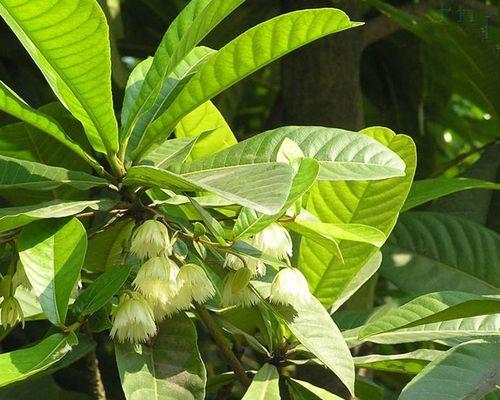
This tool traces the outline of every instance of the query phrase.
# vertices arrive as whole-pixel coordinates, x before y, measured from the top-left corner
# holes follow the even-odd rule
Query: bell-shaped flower
[[[187,264],[182,266],[177,277],[177,282],[179,286],[179,294],[172,300],[178,302],[179,306],[182,306],[186,304],[188,298],[197,302],[202,303],[214,296],[215,290],[213,285],[203,268],[195,264]]]
[[[230,253],[226,254],[224,266],[228,268],[236,271],[246,267],[251,271],[253,276],[261,276],[265,275],[266,271],[266,267],[263,261],[258,259],[247,256],[237,256]],[[244,264],[243,259],[245,262]]]
[[[113,324],[110,335],[119,342],[124,342],[127,340],[135,343],[144,342],[156,334],[157,330],[152,309],[142,295],[137,292],[127,292],[121,296],[120,301],[114,313]]]
[[[284,259],[292,255],[292,243],[290,235],[287,230],[277,223],[273,223],[263,230],[255,235],[252,241],[253,246],[264,253],[279,259]]]
[[[178,293],[177,276],[180,268],[170,259],[166,257],[153,257],[147,261],[141,266],[133,283],[134,287],[151,303],[165,304]]]
[[[222,304],[226,307],[234,306],[247,307],[253,306],[259,302],[259,298],[249,285],[249,281],[252,274],[248,269],[241,269],[236,272],[229,272],[224,279],[224,285],[222,295]],[[242,276],[245,271],[248,271],[248,277]]]
[[[15,326],[19,322],[21,322],[24,328],[24,321],[23,312],[21,307],[17,299],[12,296],[4,298],[0,305],[0,322],[3,327],[7,328]]]
[[[131,243],[131,252],[141,259],[143,259],[157,256],[161,254],[169,254],[171,250],[171,245],[167,227],[159,221],[155,220],[147,220],[137,228],[133,235]]]
[[[311,296],[307,281],[301,272],[295,268],[282,268],[276,275],[271,285],[271,289],[270,300],[275,303],[287,305],[304,304],[310,300]]]

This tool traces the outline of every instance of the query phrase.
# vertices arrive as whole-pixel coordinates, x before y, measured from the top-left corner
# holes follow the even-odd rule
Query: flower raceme
[[[138,227],[134,233],[131,244],[131,252],[141,259],[144,259],[157,256],[163,254],[169,254],[171,250],[171,245],[167,227],[159,221],[155,220],[147,220]]]
[[[164,304],[168,303],[178,292],[177,277],[180,268],[170,259],[166,257],[153,257],[144,263],[139,270],[137,275],[133,283],[134,287],[143,295],[148,302]]]
[[[308,302],[311,296],[307,281],[301,272],[295,268],[282,268],[276,275],[271,285],[271,291],[270,300],[275,303],[287,305],[304,304]]]
[[[154,315],[152,310],[148,303],[140,293],[136,292],[126,292],[120,297],[120,301],[114,313],[113,324],[110,334],[113,338],[120,342],[124,342],[127,340],[133,342],[144,342],[156,334],[157,328],[154,319]]]
[[[253,238],[246,240],[246,242],[264,253],[279,259],[285,259],[289,257],[293,254],[291,237],[287,230],[277,223],[273,223],[257,234]],[[265,264],[260,260],[249,257],[244,257],[246,265],[252,272],[254,276],[262,276],[266,274]],[[234,270],[238,270],[244,267],[243,261],[238,257],[231,254],[227,254],[225,262],[226,266]]]

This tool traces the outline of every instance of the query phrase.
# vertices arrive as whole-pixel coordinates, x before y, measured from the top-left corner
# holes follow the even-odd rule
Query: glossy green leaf
[[[251,384],[242,399],[243,400],[277,400],[281,399],[279,391],[279,373],[275,366],[268,364],[264,364],[254,377]]]
[[[167,96],[163,91],[164,87],[169,85],[168,80],[171,74],[176,68],[205,36],[212,30],[237,7],[241,4],[244,0],[194,0],[189,3],[169,26],[156,52],[151,65],[145,77],[141,90],[129,112],[128,118],[124,124],[122,131],[122,138],[127,139],[136,129],[134,142],[140,139],[144,131],[165,107],[164,103]]]
[[[118,221],[104,230],[95,234],[89,239],[88,248],[85,259],[84,266],[84,270],[95,272],[101,272],[107,269],[121,265],[125,256],[124,249],[131,237],[135,222],[130,219],[123,219]]]
[[[431,399],[480,400],[487,394],[493,391],[500,382],[500,340],[477,340],[462,344],[449,350],[434,360],[404,388],[398,400],[426,400]]]
[[[286,382],[292,395],[294,400],[342,400],[342,398],[329,392],[324,389],[315,386],[305,381],[303,381],[291,378]]]
[[[110,200],[104,200],[76,201],[64,201],[56,200],[31,206],[0,208],[0,233],[2,233],[26,225],[31,222],[41,219],[57,218],[61,218],[77,214],[86,209],[96,210],[108,210],[117,202]]]
[[[164,140],[184,116],[246,76],[295,49],[324,36],[356,26],[356,24],[350,22],[346,14],[339,10],[333,9],[315,9],[313,10],[302,10],[282,15],[258,25],[245,32],[225,46],[205,64],[200,69],[170,106],[150,127],[145,133],[144,139],[133,154],[133,158],[140,158],[155,144]]]
[[[388,312],[383,316],[373,322],[366,325],[361,331],[359,335],[361,338],[399,329],[431,323],[481,315],[500,313],[500,297],[490,297],[461,292],[440,292],[423,295],[399,307]]]
[[[497,294],[500,289],[500,276],[492,266],[500,264],[500,235],[473,222],[460,218],[444,214],[423,212],[409,212],[402,215],[393,233],[383,249],[384,258],[381,271],[384,276],[406,291],[416,293],[423,293],[442,290],[454,290],[485,294]]]
[[[425,203],[450,194],[465,190],[476,189],[481,189],[500,190],[500,184],[498,184],[478,179],[466,178],[436,178],[434,179],[428,179],[414,182],[402,211],[406,211]]]
[[[2,372],[0,375],[0,387],[25,379],[37,373],[46,369],[64,357],[71,349],[71,345],[75,344],[76,336],[73,335],[67,336],[61,333],[57,333],[49,336],[33,346],[11,352],[0,354],[0,369]]]
[[[57,219],[36,221],[25,227],[22,232],[17,243],[20,259],[24,267],[27,276],[38,298],[42,308],[48,319],[56,325],[64,325],[71,293],[77,282],[84,259],[87,246],[87,238],[85,228],[75,217],[67,219]]]
[[[46,191],[65,185],[81,190],[85,190],[93,187],[104,186],[110,185],[106,180],[80,171],[72,171],[62,168],[49,166],[39,163],[21,160],[9,157],[0,156],[0,189],[24,189]]]
[[[302,159],[293,180],[289,195],[284,205],[279,213],[269,216],[258,212],[248,208],[243,208],[238,216],[232,231],[235,238],[240,238],[244,236],[251,236],[261,231],[275,221],[282,215],[298,200],[309,190],[316,180],[319,172],[319,163],[312,159]]]
[[[149,70],[153,61],[153,57],[148,57],[137,64],[132,71],[129,76],[125,90],[123,102],[121,112],[121,125],[124,126],[129,118],[129,113],[143,86],[145,77]]]
[[[328,313],[318,300],[312,297],[307,304],[295,304],[293,307],[268,304],[272,311],[282,320],[297,339],[306,349],[312,353],[326,366],[335,373],[349,390],[352,394],[354,391],[354,366],[351,354],[339,330]]]
[[[320,221],[325,223],[360,224],[371,226],[381,231],[387,236],[391,231],[396,222],[399,210],[403,205],[412,182],[416,163],[415,146],[409,137],[402,135],[396,135],[388,129],[375,127],[362,131],[367,135],[377,140],[399,155],[406,165],[406,175],[381,181],[337,182],[319,182],[312,188],[308,197],[307,210],[313,213]],[[341,262],[335,254],[326,250],[312,240],[303,239],[300,246],[299,267],[308,280],[311,289],[324,305],[329,306],[333,303],[356,276],[358,272],[376,252],[377,248],[368,244],[341,240],[339,246],[345,262]]]
[[[0,13],[21,42],[42,72],[55,93],[61,101],[83,125],[90,141],[95,150],[110,153],[118,150],[118,132],[112,104],[111,87],[110,49],[106,19],[99,5],[93,0],[81,0],[77,2],[70,0],[34,0],[27,2],[20,0],[3,0],[0,4]]]
[[[97,311],[102,307],[118,292],[129,276],[131,268],[130,266],[119,266],[106,271],[85,289],[78,296],[73,305],[73,312],[77,315],[83,316],[91,314]]]
[[[403,175],[405,164],[399,156],[382,144],[366,135],[333,128],[298,126],[291,126],[265,132],[253,137],[212,155],[171,169],[175,171],[185,173],[208,169],[239,165],[275,162],[280,148],[285,139],[291,140],[297,144],[307,158],[312,158],[318,161],[320,165],[318,180],[374,180]]]
[[[91,165],[94,166],[98,165],[97,161],[92,157],[66,134],[63,128],[56,120],[40,111],[32,108],[19,97],[0,80],[0,109],[5,112],[37,128],[36,132],[43,132],[56,140]]]
[[[134,167],[129,170],[124,183],[151,186],[156,186],[161,188],[185,190],[190,191],[203,190],[211,192],[241,205],[255,209],[266,214],[273,214],[279,211],[283,206],[290,190],[292,179],[292,169],[285,163],[266,163],[228,167],[215,170],[205,170],[181,175],[168,171],[146,166]]]
[[[182,118],[175,128],[175,135],[180,138],[197,136],[204,132],[209,133],[198,141],[191,152],[189,159],[194,160],[202,158],[223,149],[238,143],[231,129],[220,112],[210,100],[203,104]]]
[[[263,261],[265,263],[279,268],[279,267],[283,268],[288,266],[287,263],[267,254],[264,253],[246,242],[242,241],[236,241],[233,245],[228,248],[229,251],[237,255],[242,256],[246,256]]]
[[[190,201],[200,216],[208,230],[216,237],[220,244],[224,245],[225,243],[224,239],[225,235],[224,229],[221,224],[204,209],[197,201],[190,197]]]
[[[409,353],[385,355],[379,354],[371,354],[366,356],[354,357],[354,360],[356,367],[365,368],[373,370],[392,372],[416,375],[431,361],[432,361],[442,354],[443,352],[438,350],[420,349]]]
[[[355,276],[344,289],[339,295],[335,301],[330,308],[330,314],[333,314],[337,310],[373,276],[378,270],[381,264],[382,260],[382,256],[381,252],[377,252],[373,257],[369,259],[367,263],[359,270]]]
[[[168,140],[156,148],[142,160],[142,164],[147,165],[152,165],[159,168],[165,168],[172,164],[184,162],[192,152],[198,140],[198,136],[193,138],[180,138]]]
[[[136,345],[128,343],[115,345],[116,358],[123,389],[127,400],[204,400],[206,377],[206,372],[197,347],[197,336],[194,324],[182,313],[171,319],[167,319],[159,325],[159,334],[153,339],[151,346],[141,345]]]

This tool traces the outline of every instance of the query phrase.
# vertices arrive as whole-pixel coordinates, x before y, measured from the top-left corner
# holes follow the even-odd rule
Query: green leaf
[[[129,276],[131,268],[130,266],[120,266],[108,270],[98,277],[98,278],[79,294],[73,306],[73,311],[76,315],[83,316],[91,314],[97,311],[102,307],[118,292]]]
[[[110,185],[106,180],[78,171],[72,171],[58,167],[53,167],[34,162],[26,161],[0,155],[0,170],[2,173],[0,176],[0,189],[24,189],[45,191],[54,189],[63,185],[67,185],[80,190],[86,190],[93,187],[104,186]]]
[[[297,339],[306,349],[312,353],[323,363],[338,376],[351,393],[354,393],[354,366],[351,354],[339,330],[324,307],[312,296],[310,300],[307,304],[295,304],[291,307],[280,306],[268,303],[268,307],[282,320]]]
[[[434,360],[404,388],[398,400],[422,400],[447,398],[457,400],[480,400],[487,394],[493,391],[500,382],[500,342],[496,340],[477,340],[462,344],[449,350]]]
[[[362,338],[400,329],[431,323],[482,315],[500,313],[500,298],[476,295],[475,294],[459,292],[440,292],[423,295],[399,307],[388,312],[380,318],[366,325],[360,332],[359,337]]]
[[[315,386],[305,381],[290,378],[287,382],[287,384],[292,395],[294,400],[342,400],[342,398],[335,395],[321,388]]]
[[[36,345],[26,348],[6,353],[0,354],[0,368],[2,372],[0,375],[0,387],[25,379],[35,374],[48,368],[62,358],[70,351],[76,336],[67,336],[58,332],[44,339]]]
[[[346,14],[339,10],[333,9],[314,9],[297,11],[279,16],[256,26],[247,31],[229,43],[200,68],[197,74],[193,77],[180,94],[161,116],[154,122],[146,132],[143,140],[132,156],[139,159],[155,144],[164,140],[184,116],[229,87],[252,73],[293,50],[324,36],[356,26],[356,24],[350,22]]]
[[[330,314],[332,314],[337,310],[373,276],[378,270],[381,264],[382,260],[382,252],[377,252],[373,257],[369,259],[367,263],[359,270],[355,276],[338,296],[337,298],[330,308]]]
[[[285,139],[293,140],[299,146],[306,158],[312,158],[318,161],[320,165],[318,180],[374,180],[404,175],[405,164],[399,156],[379,142],[366,135],[333,128],[298,126],[291,126],[265,132],[202,159],[181,165],[176,168],[172,167],[172,171],[184,173],[231,166],[275,162],[281,146]]]
[[[91,165],[95,167],[99,165],[95,159],[88,154],[75,142],[67,135],[63,128],[56,120],[40,111],[32,108],[26,103],[0,80],[0,109],[27,123],[36,128],[35,132],[43,132],[56,140]]]
[[[207,101],[188,114],[180,120],[175,129],[175,135],[180,138],[197,136],[204,132],[209,133],[196,143],[189,157],[192,160],[200,159],[218,151],[231,146],[237,143],[236,138],[222,115],[211,101]]]
[[[121,112],[121,125],[124,126],[129,118],[129,113],[143,86],[145,77],[149,70],[153,61],[153,57],[148,57],[137,64],[132,71],[127,81]]]
[[[197,201],[190,197],[190,201],[200,216],[206,226],[209,230],[219,242],[222,246],[226,244],[224,240],[225,234],[224,229],[221,224],[204,209]]]
[[[71,0],[35,0],[27,2],[16,0],[1,0],[0,13],[21,42],[42,72],[55,93],[61,101],[82,124],[92,145],[96,151],[112,153],[118,150],[118,131],[112,103],[111,86],[110,49],[106,19],[99,5],[93,0],[81,0],[77,3]]]
[[[427,202],[444,196],[450,194],[465,190],[476,189],[483,189],[500,190],[500,184],[499,184],[478,179],[466,178],[436,178],[434,179],[428,179],[414,182],[402,211],[406,211],[416,207]]]
[[[49,202],[29,206],[0,208],[0,233],[8,231],[25,225],[36,220],[54,218],[61,218],[77,214],[86,209],[97,210],[107,210],[114,206],[117,202],[107,199],[101,200],[79,201],[64,201],[56,200]]]
[[[376,228],[367,225],[359,224],[335,224],[318,222],[300,218],[300,216],[293,222],[284,223],[284,226],[288,227],[293,230],[302,228],[330,238],[347,241],[351,241],[370,244],[380,248],[386,239],[385,234]]]
[[[269,364],[264,364],[254,377],[252,382],[242,399],[243,400],[277,400],[281,399],[279,391],[279,374],[277,368]]]
[[[181,175],[168,171],[146,166],[133,167],[128,171],[124,184],[135,184],[190,191],[203,190],[211,192],[241,205],[253,208],[266,214],[274,214],[281,209],[288,195],[292,180],[292,170],[287,164],[279,163],[269,163],[265,164],[244,165],[211,170],[200,171]]]
[[[444,214],[423,212],[409,212],[402,215],[394,231],[383,249],[384,259],[382,265],[382,274],[397,285],[403,290],[414,293],[423,293],[442,290],[454,290],[485,294],[497,294],[500,289],[500,276],[492,266],[500,265],[500,235],[473,222],[460,218]]]
[[[298,200],[309,190],[316,180],[319,172],[319,163],[315,160],[307,158],[300,161],[298,170],[293,179],[291,188],[288,197],[279,213],[272,215],[266,215],[245,207],[240,212],[233,228],[233,235],[235,239],[245,236],[251,236],[261,231],[279,218],[283,214]]]
[[[396,135],[389,129],[375,127],[361,131],[367,135],[376,139],[400,156],[406,164],[406,176],[393,178],[381,181],[335,182],[319,182],[312,188],[308,197],[307,210],[314,214],[320,221],[325,223],[360,224],[371,226],[381,231],[387,236],[396,222],[399,210],[403,205],[412,182],[416,163],[415,145],[409,137],[402,135]],[[356,276],[358,272],[376,252],[377,248],[368,244],[341,240],[339,246],[345,262],[343,263],[331,252],[311,240],[303,239],[300,246],[299,267],[306,277],[313,293],[327,308],[333,303]]]
[[[124,260],[125,255],[123,250],[125,246],[130,239],[135,224],[133,220],[129,219],[123,219],[106,228],[102,231],[97,233],[90,238],[84,264],[84,269],[88,271],[97,272],[101,272],[113,267],[119,266]]]
[[[165,320],[159,327],[159,333],[152,341],[152,346],[129,344],[115,344],[116,358],[123,389],[127,400],[142,400],[146,398],[150,400],[203,400],[205,394],[206,372],[197,347],[197,336],[194,324],[182,313],[173,318]]]
[[[87,246],[87,238],[85,228],[75,217],[67,219],[58,219],[35,221],[24,228],[17,242],[19,256],[34,291],[37,295],[42,308],[48,319],[56,325],[63,325],[65,321],[70,295],[77,282],[84,259]]]
[[[240,256],[247,256],[256,259],[260,260],[267,264],[272,265],[278,268],[283,268],[288,266],[287,263],[267,254],[266,254],[247,243],[243,241],[237,241],[231,246],[227,248],[229,252],[236,254]]]
[[[410,374],[414,375],[419,373],[429,362],[434,360],[444,352],[437,350],[420,349],[409,353],[388,355],[375,354],[359,357],[354,357],[354,362],[356,367],[374,370]]]
[[[144,131],[165,107],[164,101],[166,97],[163,91],[164,87],[169,85],[168,80],[171,74],[176,68],[205,36],[212,30],[228,15],[244,1],[242,0],[194,0],[189,3],[169,26],[156,52],[151,65],[144,79],[144,83],[138,96],[130,111],[122,130],[122,140],[127,140],[139,123],[140,117],[145,116],[134,134],[136,140],[140,139]],[[132,143],[135,147],[136,143]]]
[[[151,164],[159,168],[165,168],[172,164],[184,162],[192,152],[199,138],[195,137],[193,138],[181,138],[168,140],[156,148],[150,153],[149,153],[141,163],[145,165]]]

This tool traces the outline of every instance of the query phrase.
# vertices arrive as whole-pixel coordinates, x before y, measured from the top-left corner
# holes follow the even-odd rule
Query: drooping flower
[[[21,286],[29,290],[33,288],[26,274],[26,272],[23,265],[19,259],[16,266],[16,270],[12,278],[12,286],[15,288],[19,286]]]
[[[279,259],[284,259],[292,255],[292,243],[290,235],[287,230],[277,223],[273,223],[263,230],[255,235],[252,241],[253,246],[264,253]]]
[[[187,264],[182,266],[177,277],[177,281],[179,286],[179,294],[172,301],[177,301],[179,305],[185,305],[188,299],[202,303],[214,296],[215,290],[212,283],[203,268],[195,264]]]
[[[231,269],[236,271],[241,269],[245,267],[245,263],[247,268],[251,271],[253,276],[261,276],[265,275],[266,269],[264,262],[258,259],[247,256],[237,256],[230,253],[226,254],[224,266]],[[244,264],[242,258],[243,258],[245,262]]]
[[[287,305],[304,304],[308,302],[311,296],[307,281],[301,272],[295,268],[284,268],[277,273],[271,285],[271,289],[270,300],[275,303]]]
[[[171,247],[169,235],[167,227],[159,221],[155,220],[147,220],[136,229],[132,238],[131,247],[131,252],[140,258],[143,259],[157,256],[164,253],[169,254],[171,250]]]
[[[249,285],[249,279],[245,280],[240,279],[239,272],[246,270],[241,269],[236,272],[229,272],[224,280],[224,286],[222,294],[222,304],[226,307],[234,306],[249,307],[258,303],[260,298],[254,293]],[[249,270],[249,277],[251,276],[251,272]]]
[[[176,279],[180,268],[170,259],[166,257],[153,257],[144,263],[139,270],[133,284],[136,289],[150,302],[162,304],[166,304],[171,298],[177,294],[178,290],[177,280]]]
[[[24,328],[24,318],[22,309],[17,299],[13,296],[7,296],[0,304],[0,318],[1,325],[6,328],[15,326],[19,322],[21,322]]]
[[[121,296],[120,301],[114,314],[113,325],[110,334],[113,338],[120,342],[128,341],[135,342],[144,342],[148,339],[156,334],[157,330],[152,309],[142,295],[137,292],[127,292]]]

